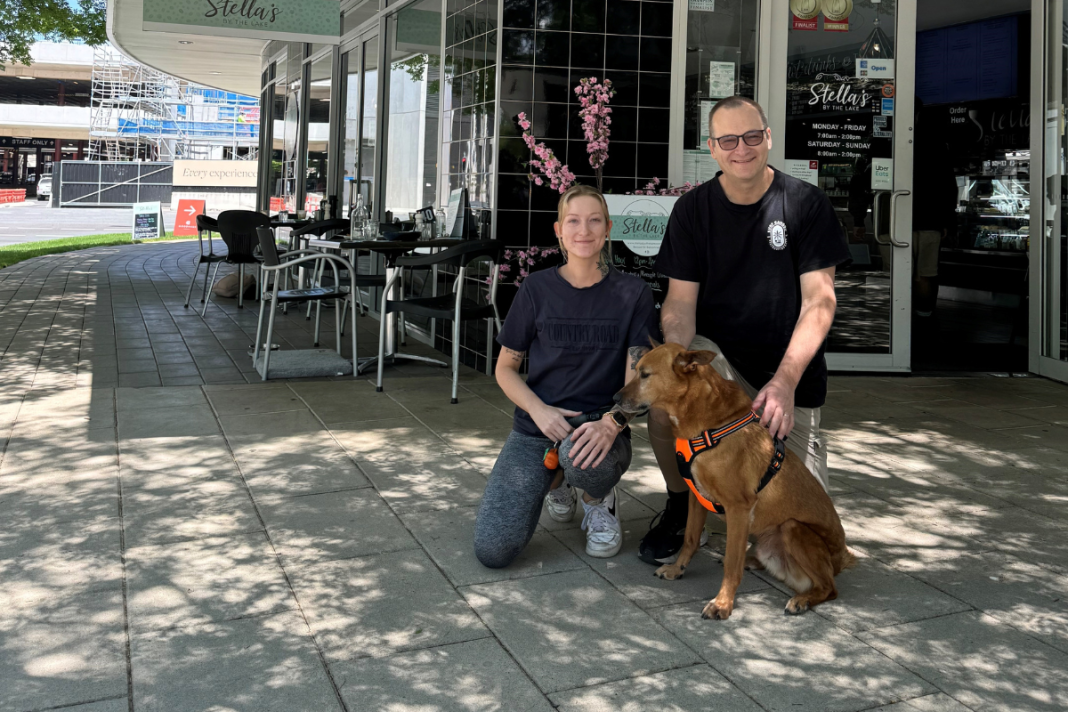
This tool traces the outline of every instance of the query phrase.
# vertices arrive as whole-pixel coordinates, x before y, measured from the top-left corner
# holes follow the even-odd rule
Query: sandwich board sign
[[[133,207],[132,240],[151,239],[165,236],[161,202],[157,202],[135,203]]]
[[[196,220],[197,216],[205,212],[205,200],[180,199],[176,216],[173,234],[176,236],[193,236],[197,235],[197,229]]]

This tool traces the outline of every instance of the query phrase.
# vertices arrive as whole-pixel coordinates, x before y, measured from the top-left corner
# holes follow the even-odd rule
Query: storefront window
[[[385,209],[398,218],[407,220],[411,212],[435,203],[439,138],[439,114],[441,15],[442,5],[440,0],[424,0],[400,11],[389,23],[388,128],[385,167]]]
[[[350,214],[350,207],[355,204],[359,154],[360,121],[361,105],[361,84],[360,61],[362,48],[350,51],[343,56],[342,70],[345,76],[344,101],[344,114],[342,118],[342,129],[343,173],[341,179],[341,195],[342,199],[341,216],[347,218]]]
[[[332,54],[327,54],[311,64],[309,81],[307,157],[305,179],[305,209],[312,212],[318,208],[327,188],[329,132],[332,64]]]
[[[286,84],[282,73],[282,80],[271,88],[268,93],[271,101],[270,112],[270,147],[269,154],[270,158],[268,187],[269,207],[271,213],[275,213],[284,208],[285,183],[284,176],[284,136],[285,130]]]
[[[709,112],[719,99],[738,94],[755,99],[755,76],[757,41],[757,21],[758,3],[752,0],[720,0],[716,2],[688,2],[686,45],[686,79],[684,113],[684,180],[693,183],[709,181],[719,169],[707,148]]]
[[[360,194],[372,215],[377,207],[374,203],[377,95],[378,38],[374,37],[344,56],[346,80],[344,95],[345,104],[342,131],[343,160],[342,191],[342,217],[348,217]]]

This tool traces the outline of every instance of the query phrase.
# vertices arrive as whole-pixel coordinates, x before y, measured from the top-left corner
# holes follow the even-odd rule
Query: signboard
[[[791,159],[785,159],[786,174],[810,184],[818,186],[819,160]]]
[[[871,185],[871,190],[893,190],[893,161],[889,158],[872,158]]]
[[[689,0],[688,7],[690,11],[707,12],[715,12],[715,0]]]
[[[627,195],[605,195],[612,224],[611,237],[613,241],[612,252],[614,266],[622,272],[638,276],[649,285],[658,309],[667,295],[668,278],[655,270],[654,265],[666,228],[671,211],[678,197]]]
[[[858,58],[856,61],[856,77],[866,79],[893,79],[895,71],[895,60],[891,59],[862,59]]]
[[[255,188],[257,184],[258,161],[204,160],[174,160],[173,185],[177,187],[242,187]]]
[[[173,233],[176,236],[197,236],[196,216],[205,213],[205,200],[180,199],[178,206]]]
[[[24,138],[0,137],[0,147],[4,148],[25,147],[42,148],[54,150],[56,143],[56,139],[36,138]]]
[[[792,29],[802,31],[816,31],[821,4],[819,0],[790,0],[790,8],[792,15]]]
[[[135,203],[133,207],[132,240],[152,239],[164,236],[164,229],[161,202]]]
[[[1002,17],[921,32],[916,36],[916,95],[929,105],[934,104],[1012,97],[1018,94],[1018,15]]]
[[[154,31],[299,42],[339,44],[342,23],[339,0],[272,0],[270,2],[251,0],[143,0],[143,19],[142,28],[146,31]]]

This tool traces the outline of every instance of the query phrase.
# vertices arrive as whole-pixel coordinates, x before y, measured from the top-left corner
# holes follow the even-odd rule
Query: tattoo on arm
[[[509,355],[513,359],[521,362],[525,356],[525,352],[515,350],[502,346],[502,351]]]
[[[630,366],[631,370],[636,370],[636,366],[638,362],[649,350],[649,348],[641,346],[635,346],[628,349],[628,353],[630,361]]]

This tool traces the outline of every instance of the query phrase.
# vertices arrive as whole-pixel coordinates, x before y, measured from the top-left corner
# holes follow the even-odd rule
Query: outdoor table
[[[352,258],[357,250],[366,250],[382,254],[386,261],[385,272],[387,284],[391,281],[397,270],[396,263],[397,259],[406,253],[422,248],[446,248],[462,243],[461,239],[438,239],[413,241],[387,240],[351,240],[341,235],[329,240],[313,239],[308,241],[309,248],[313,247],[349,251]],[[397,324],[395,311],[386,315],[386,340],[385,357],[390,363],[402,359],[448,366],[446,362],[437,359],[399,352],[396,348],[395,337]],[[362,372],[368,367],[377,363],[377,356],[362,359],[357,372]],[[400,299],[400,283],[396,282],[393,287],[392,299]]]

